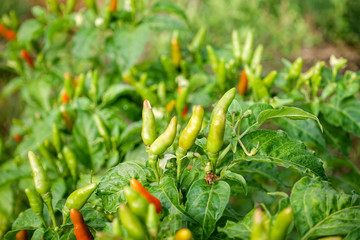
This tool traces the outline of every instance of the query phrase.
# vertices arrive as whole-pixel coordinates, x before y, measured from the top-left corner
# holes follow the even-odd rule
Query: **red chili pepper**
[[[22,139],[22,136],[18,134],[15,134],[13,138],[16,143],[20,143]]]
[[[62,94],[62,103],[66,104],[67,103],[70,101],[69,97],[66,92],[67,91],[63,91]]]
[[[177,93],[180,93],[183,89],[183,87],[178,87],[177,89]]]
[[[76,237],[77,240],[92,240],[94,239],[84,220],[82,215],[81,212],[73,208],[70,211],[70,217],[74,225],[74,233]]]
[[[188,112],[189,107],[190,106],[186,105],[183,110],[182,115],[183,118],[185,118]]]
[[[0,23],[0,35],[1,35],[6,39],[9,41],[11,41],[15,39],[16,37],[16,32],[12,31],[14,30],[9,29]]]
[[[133,178],[132,180],[131,178],[130,184],[133,189],[139,193],[144,197],[146,198],[150,205],[152,203],[154,204],[156,208],[156,212],[159,213],[161,212],[162,208],[160,200],[155,197],[145,189],[139,181]]]
[[[34,68],[34,63],[32,58],[28,52],[24,49],[22,50],[21,51],[21,55],[24,60],[28,63],[31,68]]]
[[[243,70],[241,74],[241,76],[237,86],[237,90],[240,95],[244,96],[246,94],[247,90],[248,81],[245,70]]]
[[[111,12],[115,12],[117,9],[117,0],[111,0],[109,7],[109,8]]]

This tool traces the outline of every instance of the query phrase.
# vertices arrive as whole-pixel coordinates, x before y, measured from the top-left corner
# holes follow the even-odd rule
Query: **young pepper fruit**
[[[77,240],[92,240],[94,239],[88,227],[85,222],[81,213],[81,212],[73,208],[70,211],[70,217],[73,223],[74,227],[74,233],[76,237]]]
[[[280,212],[272,225],[270,233],[270,239],[285,240],[288,232],[289,227],[293,220],[293,211],[291,207],[287,207],[281,211]]]
[[[220,108],[223,108],[225,112],[226,113],[235,96],[236,92],[236,89],[234,88],[232,88],[226,92],[218,102],[215,106],[213,110],[211,115],[210,122],[211,122],[214,115]]]
[[[159,216],[156,211],[156,207],[155,204],[151,203],[150,202],[148,209],[146,217],[146,226],[149,233],[152,238],[155,239],[157,238],[159,226],[160,224],[160,220]]]
[[[251,231],[250,240],[268,240],[268,234],[264,223],[266,219],[265,214],[259,206],[254,212],[253,218],[253,222],[251,227]]]
[[[148,100],[144,100],[143,104],[142,117],[142,129],[141,133],[142,139],[144,143],[146,146],[150,146],[155,140],[157,136],[155,118],[153,113],[152,110],[150,102]]]
[[[138,217],[143,220],[145,220],[148,209],[148,201],[139,193],[132,188],[127,186],[126,186],[123,191],[125,197],[132,212]]]
[[[63,212],[63,224],[65,224],[67,219],[68,218],[70,209],[73,209],[80,210],[94,191],[97,187],[97,183],[92,183],[76,190],[70,194],[66,201],[65,205],[62,212]]]
[[[139,219],[134,214],[126,204],[123,203],[119,205],[118,212],[122,223],[128,234],[131,239],[140,240],[145,240],[147,239],[147,235],[143,226]]]
[[[159,155],[165,152],[165,150],[169,147],[170,147],[173,142],[176,135],[177,125],[177,118],[175,115],[171,120],[166,130],[152,143],[150,147],[149,152],[154,155]]]
[[[31,208],[39,219],[41,220],[44,226],[45,228],[46,226],[46,224],[43,217],[43,201],[39,195],[33,190],[28,188],[26,188],[25,191],[26,194]]]
[[[224,109],[220,107],[217,111],[213,117],[213,118],[210,124],[210,130],[208,135],[206,148],[211,154],[215,154],[219,152],[223,144],[223,139],[225,130],[226,114]]]
[[[140,182],[134,178],[132,180],[131,178],[130,184],[131,188],[138,192],[139,193],[144,197],[146,198],[149,203],[150,204],[154,204],[156,208],[156,212],[159,214],[160,213],[162,209],[161,202],[144,188]]]

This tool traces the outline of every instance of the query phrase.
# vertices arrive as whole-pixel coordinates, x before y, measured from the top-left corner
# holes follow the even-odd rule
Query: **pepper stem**
[[[159,184],[160,180],[159,173],[158,161],[158,157],[159,156],[155,155],[149,153],[148,155],[148,159],[149,163],[153,170],[155,175],[156,180]]]
[[[41,195],[43,199],[43,200],[47,206],[49,211],[50,216],[53,223],[53,226],[56,227],[57,227],[56,219],[55,216],[54,211],[52,205],[52,199],[51,194],[52,193],[48,192],[46,193],[42,195]]]
[[[182,160],[186,155],[187,151],[183,149],[180,147],[178,147],[176,151],[176,155],[177,169],[177,182],[180,183],[180,178],[182,171]]]
[[[218,153],[214,153],[216,154],[208,152],[208,156],[211,163],[213,169],[213,173],[216,174],[216,170],[218,157]]]

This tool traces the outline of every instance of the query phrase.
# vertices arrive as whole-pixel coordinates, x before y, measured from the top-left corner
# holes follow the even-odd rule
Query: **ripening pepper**
[[[22,58],[26,61],[31,68],[34,68],[34,63],[33,59],[30,54],[29,54],[27,50],[23,49],[22,49],[20,53],[21,53]]]
[[[21,231],[17,232],[15,239],[18,240],[27,240],[28,238],[27,230],[23,229],[24,230],[19,230]]]
[[[15,39],[16,37],[16,32],[12,31],[14,30],[9,29],[2,24],[0,22],[0,35],[6,39],[6,40],[11,41]]]
[[[225,109],[221,108],[217,110],[217,111],[214,115],[212,121],[211,119],[209,134],[208,133],[207,143],[206,147],[208,152],[212,153],[210,154],[215,154],[219,152],[220,151],[223,144],[224,133],[225,131],[226,116]]]
[[[245,96],[246,92],[247,92],[248,81],[247,76],[245,70],[243,70],[237,86],[237,90],[240,95]]]
[[[109,7],[109,8],[111,12],[115,12],[117,9],[117,0],[111,0]]]
[[[76,237],[77,240],[92,240],[94,239],[88,227],[85,222],[81,213],[81,212],[73,208],[70,211],[70,217],[73,223],[74,227],[74,233]]]
[[[131,178],[130,184],[131,188],[132,188],[146,198],[149,204],[154,204],[156,208],[156,212],[159,214],[161,212],[162,208],[161,202],[157,198],[147,191],[139,181],[134,178],[132,180]]]
[[[186,105],[186,103],[189,91],[189,87],[179,87],[177,93],[178,91],[178,97],[177,95],[176,103],[175,108],[176,106],[176,112],[178,117],[182,117],[182,114]]]
[[[173,63],[176,68],[179,68],[180,66],[181,61],[182,57],[181,49],[179,39],[179,35],[178,31],[174,31],[172,36],[171,43],[171,58]]]
[[[175,235],[173,240],[192,240],[193,238],[192,234],[190,230],[186,228],[185,228],[178,230]]]

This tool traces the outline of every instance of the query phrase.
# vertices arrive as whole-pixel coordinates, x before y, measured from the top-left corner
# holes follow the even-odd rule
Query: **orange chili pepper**
[[[21,135],[17,134],[15,134],[13,138],[16,143],[20,143],[22,139]]]
[[[62,103],[66,104],[67,103],[70,101],[69,97],[66,92],[67,91],[63,91],[62,94]]]
[[[12,31],[14,30],[9,29],[0,23],[0,35],[1,35],[6,39],[9,41],[11,41],[15,39],[16,37],[16,32]]]
[[[70,217],[73,223],[74,227],[74,233],[76,237],[77,240],[92,240],[94,239],[88,227],[85,222],[81,213],[81,212],[73,208],[70,211]]]
[[[190,106],[186,105],[183,110],[182,115],[183,118],[185,118],[188,112],[189,107]]]
[[[27,230],[23,230],[19,231],[16,235],[16,240],[26,240],[28,239]]]
[[[24,49],[22,50],[21,51],[21,55],[24,60],[28,63],[31,68],[34,68],[34,62],[32,58],[28,52]]]
[[[111,0],[109,7],[109,8],[111,12],[115,12],[117,9],[117,0]]]
[[[156,212],[159,213],[161,212],[162,208],[161,203],[159,199],[155,197],[145,189],[139,181],[133,178],[132,180],[131,178],[130,184],[133,189],[142,195],[142,196],[146,198],[149,203],[150,204],[154,204],[156,208]]]
[[[240,95],[244,96],[246,94],[247,90],[248,81],[245,70],[243,70],[241,74],[241,76],[237,86],[237,90]]]

